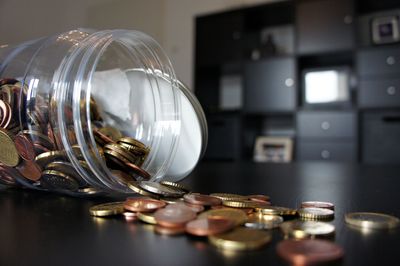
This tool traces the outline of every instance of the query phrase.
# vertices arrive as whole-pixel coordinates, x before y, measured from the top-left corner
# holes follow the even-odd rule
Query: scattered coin
[[[188,222],[196,218],[196,212],[195,212],[191,210],[172,206],[171,208],[166,208],[157,210],[154,214],[155,219],[159,225],[166,227],[182,227]]]
[[[298,213],[300,217],[304,219],[321,220],[328,220],[333,218],[334,216],[334,211],[333,211],[329,209],[321,208],[317,208],[311,207],[313,208],[302,208],[298,210]]]
[[[288,221],[281,224],[280,227],[285,237],[290,238],[302,239],[305,238],[325,237],[332,236],[335,232],[335,227],[331,224],[323,222],[315,221]]]
[[[152,193],[166,197],[178,197],[183,196],[184,192],[181,191],[161,184],[156,182],[148,181],[141,181],[137,183],[141,188]]]
[[[218,198],[211,196],[200,194],[189,193],[184,195],[184,199],[187,203],[196,205],[211,206],[217,205],[221,205],[222,202],[223,201]]]
[[[347,224],[362,228],[373,229],[389,229],[394,228],[399,226],[400,222],[399,218],[389,215],[381,213],[361,212],[356,212],[354,213],[349,213],[345,215],[345,221]]]
[[[343,257],[344,253],[343,249],[335,243],[325,240],[308,240],[284,240],[277,244],[277,254],[285,260],[294,265],[312,265],[335,261]]]
[[[334,204],[329,202],[317,201],[306,201],[301,203],[301,208],[324,208],[332,210],[334,210]]]
[[[155,220],[154,213],[144,213],[141,212],[137,213],[137,215],[138,219],[142,221],[143,222],[150,224],[154,224],[153,225],[157,224],[157,221]]]
[[[185,233],[185,228],[184,226],[180,227],[172,227],[174,228],[169,227],[165,227],[157,225],[154,227],[154,231],[159,234],[164,235],[173,236],[177,235],[181,235],[181,234]]]
[[[222,208],[220,209],[209,210],[207,211],[202,213],[197,217],[200,218],[205,218],[220,217],[228,219],[233,221],[236,227],[237,226],[244,224],[247,220],[248,219],[246,214],[242,211],[237,209],[226,208]]]
[[[152,212],[158,209],[162,208],[167,204],[164,202],[159,200],[147,198],[130,198],[126,200],[124,204],[124,208],[129,211],[136,212]]]
[[[244,225],[249,228],[263,230],[270,230],[279,227],[279,225],[283,222],[283,218],[281,216],[275,215],[266,215],[259,213],[254,213],[249,215],[247,220],[245,224]]]
[[[201,236],[206,236],[218,234],[223,233],[230,230],[234,227],[235,227],[235,223],[234,221],[224,217],[212,217],[208,216],[210,217],[200,218],[191,221],[186,224],[186,232],[192,235]]]
[[[92,216],[97,216],[101,217],[110,216],[114,215],[121,214],[124,212],[123,202],[110,202],[112,203],[108,203],[96,205],[90,208],[89,211]]]

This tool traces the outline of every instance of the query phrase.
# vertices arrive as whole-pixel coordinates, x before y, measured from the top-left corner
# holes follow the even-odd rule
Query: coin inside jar
[[[20,156],[19,158],[18,152],[15,146],[14,142],[12,138],[6,130],[0,128],[0,144],[1,148],[0,157],[0,163],[10,167],[14,167],[18,165]]]
[[[343,257],[344,253],[343,249],[335,243],[329,241],[323,240],[311,240],[308,239],[304,240],[284,240],[279,243],[278,244],[276,249],[279,256],[290,263],[294,265],[311,265],[329,262],[337,260]]]
[[[41,178],[42,174],[41,168],[33,161],[27,161],[23,160],[21,164],[19,164],[16,168],[21,175],[28,179],[32,181],[37,181]]]
[[[156,182],[148,181],[141,181],[137,183],[141,188],[152,193],[164,196],[165,197],[179,197],[183,195],[185,193],[181,191],[173,188],[168,187]]]
[[[128,198],[125,202],[123,207],[127,210],[134,212],[152,212],[158,209],[163,208],[166,204],[165,202],[158,200],[147,198]]]
[[[186,232],[193,235],[200,236],[205,236],[223,233],[230,230],[235,226],[235,222],[232,220],[222,217],[207,217],[205,218],[201,218],[194,220],[191,221],[186,224]]]

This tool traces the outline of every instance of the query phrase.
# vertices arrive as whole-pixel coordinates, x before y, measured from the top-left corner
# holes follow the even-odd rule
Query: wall
[[[193,88],[193,72],[194,60],[193,56],[194,44],[194,19],[196,15],[256,4],[275,1],[273,0],[140,0],[67,0],[0,0],[0,45],[5,43],[12,44],[80,27],[103,29],[123,28],[141,30],[154,37],[164,48],[171,59],[181,80]]]

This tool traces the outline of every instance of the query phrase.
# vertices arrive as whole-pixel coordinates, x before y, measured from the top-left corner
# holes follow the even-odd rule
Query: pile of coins
[[[128,222],[139,221],[153,225],[154,232],[164,235],[179,235],[184,234],[207,238],[210,243],[218,248],[236,251],[258,249],[268,244],[272,238],[272,230],[279,228],[284,239],[277,244],[276,251],[279,256],[290,263],[306,265],[338,260],[344,256],[343,248],[333,242],[335,233],[335,226],[328,222],[334,219],[334,205],[328,202],[314,201],[305,201],[296,209],[271,205],[270,197],[263,195],[242,195],[223,193],[213,193],[209,195],[192,192],[180,184],[166,181],[158,183],[147,181],[136,181],[129,184],[132,189],[143,196],[141,197],[129,197],[123,202],[114,202],[97,205],[90,208],[90,214],[97,217],[122,216]],[[356,226],[372,228],[393,228],[400,224],[399,219],[390,215],[366,213],[351,213],[346,215],[346,223]]]
[[[60,134],[57,129],[52,126],[49,109],[55,103],[46,104],[45,100],[38,95],[35,98],[35,108],[27,108],[26,96],[29,89],[17,79],[0,79],[0,144],[1,148],[0,157],[0,185],[7,186],[14,186],[21,185],[41,189],[66,193],[93,194],[101,193],[99,189],[92,187],[78,172],[69,160],[62,143]],[[117,129],[104,125],[103,121],[95,101],[91,98],[90,105],[90,110],[93,133],[97,146],[97,152],[110,170],[115,181],[124,184],[128,182],[139,180],[147,180],[152,176],[141,167],[150,153],[150,149],[141,142],[133,138],[124,135]],[[78,145],[72,125],[72,108],[66,107],[65,114],[71,121],[65,121],[68,130],[67,137],[71,145],[72,151],[78,160],[80,165],[92,179],[96,180]],[[97,156],[93,152],[93,157]]]

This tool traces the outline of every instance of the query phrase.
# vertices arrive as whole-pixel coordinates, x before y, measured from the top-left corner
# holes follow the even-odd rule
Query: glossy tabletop
[[[0,265],[191,265],[288,265],[276,255],[276,244],[283,238],[279,230],[274,230],[272,242],[259,250],[233,253],[220,250],[207,243],[207,239],[183,235],[172,237],[163,236],[153,233],[151,226],[136,222],[129,223],[120,218],[96,218],[89,215],[88,209],[94,204],[116,200],[107,197],[87,199],[69,197],[20,189],[0,191]],[[348,212],[363,211],[382,212],[400,217],[400,166],[377,166],[324,163],[269,164],[204,162],[183,182],[194,191],[203,193],[222,192],[245,194],[269,194],[274,205],[297,208],[302,201],[311,200],[329,201],[335,203],[335,218],[332,222],[336,227],[336,234],[333,240],[344,248],[345,258],[336,265],[398,265],[400,252],[400,230],[361,231],[351,228],[344,223],[344,214]]]

